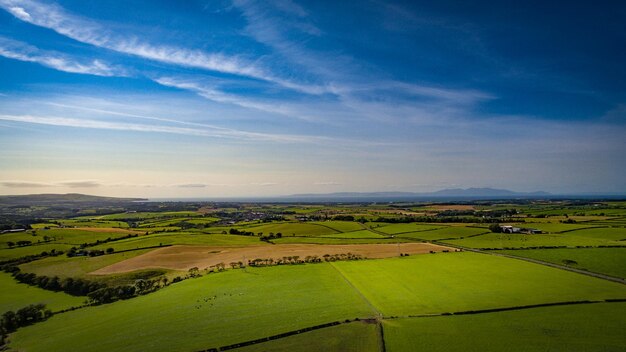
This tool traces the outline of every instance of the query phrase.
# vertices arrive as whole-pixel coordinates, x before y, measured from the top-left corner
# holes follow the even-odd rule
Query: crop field
[[[617,277],[626,278],[626,248],[592,248],[572,249],[568,248],[566,249],[514,250],[510,251],[504,250],[499,252],[515,256],[541,260],[557,264],[570,266],[576,268],[604,274]]]
[[[522,248],[537,247],[560,246],[623,246],[624,242],[615,241],[599,238],[594,238],[576,235],[576,232],[568,232],[563,234],[543,234],[533,235],[488,233],[484,235],[461,239],[453,240],[444,240],[445,243],[453,244],[473,248]]]
[[[324,221],[322,222],[312,222],[311,224],[321,225],[333,229],[338,232],[350,232],[362,230],[363,228],[359,223],[348,221]]]
[[[389,243],[395,244],[398,243],[416,242],[414,240],[397,238],[385,238],[381,236],[369,238],[361,238],[341,237],[346,234],[333,235],[328,237],[316,236],[318,237],[283,237],[279,239],[272,240],[272,242],[277,244],[298,243],[323,244],[357,244],[382,243],[380,244]]]
[[[19,266],[22,272],[31,273],[50,277],[57,276],[61,278],[69,277],[76,278],[85,278],[92,279],[99,278],[88,274],[89,273],[118,262],[126,260],[145,253],[151,250],[137,250],[128,252],[116,253],[102,256],[92,257],[82,256],[69,258],[65,256],[52,257],[46,258],[23,264]]]
[[[359,262],[336,262],[332,264],[385,316],[404,316],[496,308],[544,303],[600,299],[626,298],[626,286],[619,284],[522,261],[482,254],[465,252],[463,253],[443,253]]]
[[[98,275],[126,272],[144,269],[161,268],[176,270],[187,270],[194,267],[203,268],[211,267],[221,263],[243,262],[256,259],[270,259],[277,261],[285,257],[297,256],[301,259],[313,256],[322,257],[326,255],[333,255],[348,254],[359,255],[365,258],[384,258],[397,256],[401,253],[408,254],[420,254],[445,251],[455,251],[451,248],[427,243],[404,243],[402,244],[374,244],[326,245],[304,244],[284,244],[272,246],[264,245],[237,247],[183,246],[176,246],[161,248],[133,258],[121,261],[93,272]]]
[[[523,310],[459,316],[442,316],[423,318],[408,318],[383,321],[386,350],[392,352],[405,352],[418,350],[429,351],[457,351],[461,352],[472,351],[564,351],[623,351],[626,344],[626,336],[623,329],[626,319],[626,303],[600,303],[596,304],[534,308]]]
[[[207,234],[196,232],[175,232],[173,233],[162,233],[137,237],[108,243],[92,247],[95,249],[105,250],[107,248],[114,248],[115,251],[129,250],[170,245],[236,245],[265,244],[259,240],[258,237],[252,236],[220,235],[222,234]]]
[[[372,316],[373,312],[363,299],[336,271],[329,263],[288,267],[283,266],[257,269],[235,270],[184,281],[149,295],[101,306],[86,308],[52,317],[48,321],[24,328],[11,335],[11,347],[18,350],[41,351],[85,350],[94,351],[193,351],[222,346],[334,321]],[[249,324],[252,317],[262,324]]]
[[[0,315],[7,311],[15,311],[28,305],[41,303],[46,304],[47,308],[53,311],[57,311],[69,308],[75,306],[80,306],[84,304],[85,298],[71,296],[64,293],[47,291],[39,288],[16,282],[9,274],[4,273],[0,273],[0,286],[3,290],[0,290]]]

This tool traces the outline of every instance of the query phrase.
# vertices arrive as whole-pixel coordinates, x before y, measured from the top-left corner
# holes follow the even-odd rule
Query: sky
[[[250,197],[310,193],[392,191],[426,192],[447,188],[487,187],[561,194],[596,193],[626,193],[626,2],[620,1],[571,2],[549,1],[494,2],[440,1],[340,1],[244,0],[186,1],[0,0],[0,194],[65,193],[144,197]]]

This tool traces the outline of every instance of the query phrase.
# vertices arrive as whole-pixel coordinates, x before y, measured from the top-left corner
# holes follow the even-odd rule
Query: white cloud
[[[58,33],[80,42],[155,61],[182,66],[197,68],[259,79],[271,82],[287,88],[311,94],[322,94],[326,89],[314,85],[300,84],[274,75],[250,61],[241,57],[225,55],[221,53],[209,53],[198,50],[165,45],[155,45],[145,42],[133,35],[125,35],[114,33],[97,22],[68,13],[58,5],[47,4],[30,0],[0,0],[0,6],[19,19],[32,24],[54,30]]]
[[[6,38],[0,36],[0,56],[21,61],[32,62],[40,64],[60,71],[101,76],[124,76],[123,70],[118,67],[112,66],[100,60],[80,61],[63,54],[52,51],[41,50],[25,43]]]

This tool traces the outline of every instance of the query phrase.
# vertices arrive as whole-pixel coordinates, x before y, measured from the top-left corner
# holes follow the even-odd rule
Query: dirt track
[[[358,254],[367,258],[383,258],[399,256],[399,253],[418,254],[447,250],[454,251],[455,249],[438,245],[425,243],[403,243],[401,244],[376,244],[342,245],[291,244],[238,247],[196,246],[176,246],[161,248],[114,264],[90,273],[96,275],[103,275],[128,272],[143,269],[158,268],[178,270],[187,270],[194,267],[202,269],[221,263],[226,263],[258,259],[279,259],[286,256],[299,256],[301,260],[308,256],[317,256],[321,257],[325,254]]]

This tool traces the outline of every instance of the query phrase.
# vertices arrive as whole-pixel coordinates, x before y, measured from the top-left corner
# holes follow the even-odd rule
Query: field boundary
[[[543,303],[531,305],[518,306],[495,308],[477,310],[473,310],[453,312],[449,312],[430,314],[413,315],[399,316],[385,317],[384,320],[391,320],[407,318],[423,318],[447,316],[471,315],[476,314],[483,314],[530,309],[547,307],[560,306],[591,304],[621,303],[626,302],[626,298],[619,298],[617,299],[593,300],[556,302],[550,303]]]

